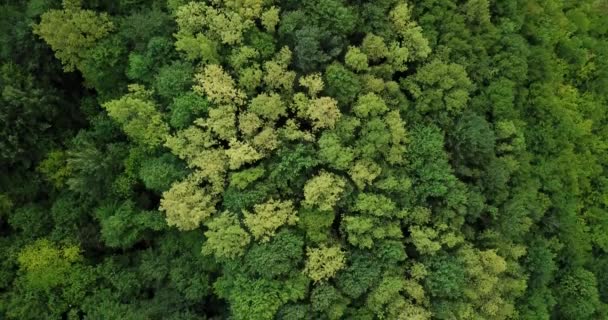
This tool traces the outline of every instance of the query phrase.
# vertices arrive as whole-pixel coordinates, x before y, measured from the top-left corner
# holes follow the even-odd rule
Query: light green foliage
[[[151,148],[160,145],[168,134],[169,129],[167,125],[164,121],[161,113],[157,111],[155,105],[147,99],[147,94],[140,86],[130,85],[131,93],[117,100],[114,100],[104,103],[103,106],[111,117],[121,125],[126,134],[136,142]]]
[[[204,94],[209,100],[217,104],[234,104],[239,105],[243,103],[245,97],[244,93],[235,87],[235,83],[232,77],[220,66],[216,64],[209,64],[203,68],[202,72],[195,74],[195,79],[196,83],[193,87],[194,91],[202,95]]]
[[[371,34],[367,34],[363,40],[361,50],[368,58],[370,61],[375,62],[389,55],[389,51],[383,38],[379,36],[369,33]]]
[[[287,68],[292,58],[292,51],[287,47],[280,48],[280,50],[271,61],[264,62],[264,71],[263,82],[269,89],[287,92],[291,91],[293,87],[296,75],[296,73],[292,71],[288,71]]]
[[[390,217],[396,214],[396,207],[395,203],[388,198],[384,196],[376,194],[366,193],[360,193],[357,198],[353,209],[360,212],[380,217]]]
[[[437,232],[433,229],[426,227],[422,228],[418,226],[411,226],[410,229],[410,236],[411,240],[419,253],[424,254],[432,255],[441,249],[441,245],[437,240]]]
[[[341,114],[338,108],[337,102],[333,99],[328,97],[322,97],[320,98],[312,99],[307,109],[307,117],[312,121],[313,125],[313,130],[317,130],[327,128],[334,128],[335,124],[340,119]]]
[[[176,50],[184,52],[187,60],[192,61],[199,59],[205,62],[212,63],[218,63],[220,59],[218,51],[218,44],[201,33],[199,33],[195,36],[181,32],[176,35],[176,39],[175,46]]]
[[[46,157],[39,165],[38,169],[45,177],[49,181],[56,187],[58,188],[64,185],[66,181],[70,174],[70,170],[67,164],[67,156],[64,151],[59,150],[51,151]]]
[[[359,215],[351,215],[343,217],[343,227],[348,237],[348,242],[354,246],[369,249],[374,245],[375,240],[388,239],[398,239],[403,237],[400,224],[394,221],[380,219],[372,216]]]
[[[388,107],[382,98],[373,93],[369,93],[358,98],[357,102],[353,108],[353,110],[357,116],[361,118],[374,117],[383,114],[388,111]]]
[[[230,141],[236,138],[237,133],[236,122],[236,108],[231,105],[223,105],[215,108],[211,108],[208,112],[209,116],[206,124],[217,137],[223,140]]]
[[[273,6],[261,14],[261,22],[267,32],[273,33],[280,19],[279,18],[279,14],[280,10],[276,7]]]
[[[228,158],[229,162],[228,164],[230,169],[233,170],[239,169],[242,165],[254,162],[262,158],[262,155],[250,145],[246,143],[243,143],[233,139],[230,143],[230,148],[226,150],[226,154]]]
[[[248,110],[268,120],[275,121],[281,116],[286,115],[286,109],[285,105],[278,94],[274,93],[269,95],[264,93],[259,95],[252,99],[248,107]]]
[[[0,4],[0,154],[0,258],[0,318],[10,320],[33,319],[233,319],[237,320],[384,319],[407,320],[608,319],[607,116],[608,84],[607,5],[599,0],[553,1],[425,0],[421,1],[273,0],[63,1],[5,1]]]
[[[239,70],[245,67],[250,64],[258,58],[259,58],[259,52],[255,49],[249,46],[241,46],[232,50],[229,60],[231,65],[235,70]]]
[[[268,241],[274,236],[277,229],[284,225],[295,225],[298,220],[292,201],[286,201],[270,200],[262,204],[255,205],[252,213],[244,211],[244,223],[248,228],[255,239],[263,243]]]
[[[344,170],[350,166],[356,156],[353,148],[342,145],[339,137],[333,133],[325,133],[318,139],[319,149],[319,157],[333,167]]]
[[[307,276],[311,278],[315,282],[324,281],[334,277],[338,271],[345,267],[345,256],[340,247],[336,246],[326,247],[328,246],[321,246],[317,248],[307,248],[307,255],[306,266],[304,270]]]
[[[181,230],[192,230],[198,227],[203,222],[216,212],[215,204],[217,202],[209,192],[209,190],[204,189],[199,186],[195,178],[189,177],[182,181],[173,184],[169,190],[163,193],[163,197],[160,204],[160,210],[166,213],[167,225],[174,226]]]
[[[412,54],[418,59],[424,59],[429,55],[431,50],[429,46],[428,41],[422,34],[422,29],[415,22],[411,21],[411,11],[406,2],[399,4],[392,9],[389,15],[396,32],[399,33],[403,40],[403,43]]]
[[[349,67],[356,71],[366,71],[368,68],[368,58],[359,48],[355,47],[349,47],[347,52],[345,56],[345,64]]]
[[[41,17],[40,23],[34,27],[34,32],[48,43],[54,51],[57,58],[63,62],[65,72],[83,68],[83,62],[87,57],[88,51],[94,47],[99,40],[105,37],[114,30],[114,25],[107,14],[99,14],[90,10],[84,10],[80,8],[80,1],[63,0],[63,10],[51,10],[44,13]]]
[[[310,74],[302,77],[299,79],[299,84],[304,87],[307,88],[308,92],[311,97],[316,97],[318,93],[322,91],[324,87],[324,83],[320,73],[315,73],[314,74]]]
[[[28,286],[38,290],[49,290],[65,282],[68,275],[71,271],[73,265],[82,261],[81,251],[79,247],[75,246],[58,246],[46,239],[41,239],[23,248],[19,253],[17,258],[20,268],[24,273]]]
[[[406,130],[404,121],[398,111],[394,110],[386,114],[384,118],[390,133],[390,147],[385,154],[385,157],[388,162],[392,164],[403,164],[406,160],[405,156],[407,151],[406,146],[409,142],[408,134]]]
[[[230,185],[242,189],[246,188],[249,184],[263,176],[265,172],[264,168],[260,167],[253,167],[255,168],[246,169],[239,172],[235,172],[230,175]]]
[[[225,212],[218,215],[205,224],[208,229],[205,233],[206,240],[202,249],[203,254],[212,255],[219,259],[233,259],[243,254],[251,240],[249,234],[241,227],[237,217],[233,213]]]
[[[306,184],[304,188],[304,204],[317,207],[321,210],[326,211],[331,211],[336,204],[340,199],[346,185],[345,181],[343,178],[331,173],[325,172],[320,172],[318,175],[310,179]]]

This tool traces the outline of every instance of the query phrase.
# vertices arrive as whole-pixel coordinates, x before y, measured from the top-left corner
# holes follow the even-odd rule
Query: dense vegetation
[[[608,2],[604,0],[210,0],[90,0],[6,0],[0,7],[0,319],[513,319],[608,319]]]

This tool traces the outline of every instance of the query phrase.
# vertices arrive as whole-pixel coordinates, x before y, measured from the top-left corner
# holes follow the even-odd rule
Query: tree
[[[203,254],[212,254],[219,259],[233,259],[243,254],[246,246],[250,243],[250,236],[241,226],[236,216],[228,212],[224,212],[212,219],[206,225],[209,230],[205,232],[206,240],[202,250]]]
[[[146,236],[149,231],[159,231],[166,227],[161,215],[157,212],[149,212],[137,210],[132,202],[127,201],[121,204],[110,204],[102,207],[97,210],[95,215],[100,222],[102,238],[107,246],[126,249],[132,246]]]
[[[344,268],[345,262],[344,252],[338,246],[329,247],[325,246],[321,246],[317,248],[307,248],[307,259],[304,271],[314,282],[318,282],[327,280],[335,276],[338,271]]]
[[[282,201],[270,200],[263,204],[254,205],[254,213],[244,211],[244,223],[249,229],[254,238],[262,243],[266,242],[275,235],[276,230],[283,225],[295,225],[299,219],[297,217],[291,201]]]
[[[75,68],[82,69],[82,64],[88,53],[88,50],[93,48],[98,41],[106,36],[114,30],[114,25],[107,14],[98,14],[93,11],[81,9],[81,5],[79,0],[65,0],[63,3],[63,10],[51,10],[42,14],[40,23],[34,27],[34,32],[46,41],[53,49],[57,58],[61,60],[64,65],[64,71],[73,71]]]
[[[192,230],[198,227],[203,222],[216,212],[215,206],[217,201],[207,189],[199,187],[196,177],[190,176],[180,182],[174,183],[169,190],[163,193],[163,197],[160,204],[160,210],[166,213],[167,224],[170,226],[175,226],[181,230]]]
[[[306,184],[304,188],[304,196],[305,200],[302,202],[306,205],[315,206],[324,211],[331,211],[339,200],[342,193],[343,193],[346,183],[344,179],[331,173],[326,172],[322,172],[310,179]]]
[[[109,115],[122,126],[127,135],[137,142],[148,147],[152,148],[160,145],[168,134],[169,128],[163,120],[161,115],[156,109],[153,103],[147,100],[148,93],[140,86],[133,85],[129,87],[131,93],[117,100],[113,100],[103,104]]]
[[[414,76],[403,79],[401,84],[403,88],[408,90],[413,95],[416,100],[416,107],[419,112],[424,114],[430,112],[443,111],[453,115],[461,113],[468,101],[469,97],[469,92],[472,88],[472,83],[468,78],[466,72],[463,67],[456,64],[447,64],[438,60],[433,60],[418,70]]]
[[[201,95],[205,95],[209,100],[217,104],[232,104],[239,105],[243,103],[245,97],[244,93],[235,87],[235,83],[232,77],[220,66],[216,64],[209,64],[204,67],[201,73],[195,73],[195,80],[196,82],[193,88],[195,92]]]
[[[39,290],[49,290],[66,282],[67,275],[72,269],[73,265],[82,261],[80,250],[77,246],[72,246],[58,247],[50,241],[46,239],[41,239],[23,248],[19,254],[17,259],[21,268],[24,272],[28,285]]]

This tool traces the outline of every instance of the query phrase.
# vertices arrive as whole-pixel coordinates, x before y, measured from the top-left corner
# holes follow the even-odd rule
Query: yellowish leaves
[[[71,265],[82,260],[80,249],[76,246],[70,246],[58,247],[50,241],[46,239],[40,239],[33,243],[24,247],[18,255],[17,260],[19,262],[20,268],[25,274],[25,278],[29,286],[38,289],[47,290],[66,281]]]
[[[391,146],[389,150],[387,155],[385,156],[387,161],[392,164],[402,164],[405,162],[406,146],[409,140],[405,127],[405,123],[402,119],[400,115],[398,110],[394,110],[386,114],[384,118],[390,132],[390,138]]]
[[[205,20],[206,26],[211,34],[214,34],[223,44],[232,45],[242,42],[243,32],[250,26],[252,22],[246,20],[236,12],[226,10],[222,10],[206,6],[205,9]]]
[[[233,138],[230,143],[230,148],[225,151],[226,155],[228,156],[230,169],[233,170],[239,169],[242,165],[255,162],[263,157],[260,153],[249,144],[245,142],[241,142]]]
[[[256,64],[252,66],[244,68],[239,72],[239,77],[238,82],[239,86],[248,92],[253,92],[256,88],[260,86],[262,82],[263,73],[259,66]]]
[[[176,155],[187,162],[190,167],[203,167],[206,159],[199,159],[202,151],[208,149],[217,144],[217,140],[214,139],[210,131],[195,125],[194,125],[180,131],[175,135],[167,137],[165,146],[171,149],[172,153]]]
[[[253,145],[260,150],[264,151],[269,152],[278,148],[280,143],[276,130],[271,127],[266,127],[259,133],[253,138]]]
[[[467,292],[467,296],[471,301],[476,309],[480,311],[485,318],[506,319],[513,311],[513,305],[503,300],[501,296],[501,291],[505,289],[505,282],[511,282],[512,280],[503,276],[504,273],[507,269],[507,262],[493,250],[480,250],[465,246],[458,252],[465,266],[465,269],[470,279],[471,288]]]
[[[310,132],[302,130],[294,119],[287,119],[285,126],[279,129],[280,136],[285,139],[290,141],[301,140],[310,142],[314,141],[315,137]]]
[[[389,15],[392,23],[396,30],[401,31],[406,29],[410,26],[411,20],[410,22],[411,13],[407,3],[403,2],[395,6],[391,11]]]
[[[263,13],[262,12],[261,21],[262,26],[266,29],[267,32],[274,33],[275,29],[279,22],[280,18],[279,19],[279,14],[280,10],[273,6],[267,10]]]
[[[199,177],[208,181],[211,185],[210,191],[217,195],[223,191],[226,172],[228,168],[227,163],[227,157],[225,151],[221,149],[208,149],[201,151],[195,162],[196,166],[200,168],[196,173]]]
[[[124,132],[132,139],[137,142],[150,148],[156,147],[162,143],[169,131],[167,124],[163,121],[161,113],[157,111],[154,104],[147,100],[147,92],[138,86],[130,86],[131,93],[128,94],[119,99],[110,101],[103,104],[109,115],[112,118],[121,125]]]
[[[383,114],[389,110],[386,104],[382,98],[377,95],[373,93],[369,93],[359,97],[356,104],[353,108],[353,110],[358,117],[363,118],[377,116]]]
[[[295,225],[298,220],[292,201],[286,201],[270,200],[263,204],[254,205],[254,213],[250,213],[244,210],[244,222],[255,239],[261,242],[267,242],[274,236],[277,229],[284,225]]]
[[[417,59],[421,59],[425,58],[430,54],[431,50],[428,44],[428,40],[426,40],[422,34],[422,28],[418,26],[415,22],[411,21],[411,13],[407,3],[403,2],[394,7],[389,15],[396,32],[400,34],[403,41],[403,46],[407,48]]]
[[[33,26],[33,32],[47,42],[55,53],[55,56],[62,62],[65,71],[72,71],[77,68],[82,70],[82,61],[87,57],[88,51],[101,39],[105,37],[114,30],[114,26],[108,15],[104,13],[100,14],[90,10],[81,10],[79,1],[64,1],[64,10],[50,10],[42,14],[40,23]]]
[[[329,173],[324,171],[319,174],[308,181],[304,187],[304,199],[303,203],[310,206],[315,206],[324,211],[331,211],[338,201],[343,192],[346,185],[345,179],[332,173]]]
[[[316,130],[328,128],[334,128],[336,123],[339,119],[341,115],[337,102],[335,99],[328,97],[322,97],[320,98],[313,99],[310,101],[310,105],[307,110],[307,114],[308,118],[312,121],[313,126],[313,130]]]
[[[307,259],[304,273],[315,282],[325,281],[335,276],[337,272],[345,267],[345,253],[337,246],[328,247],[326,246],[322,246],[318,248],[307,248]]]
[[[262,93],[252,99],[249,105],[248,110],[268,120],[275,121],[280,117],[286,115],[286,107],[281,98],[278,94],[274,93]]]
[[[299,84],[304,87],[307,88],[308,92],[311,97],[316,97],[319,92],[323,90],[324,86],[324,83],[322,77],[320,73],[314,73],[301,77],[299,80]]]
[[[237,12],[241,16],[246,19],[251,19],[258,18],[263,10],[263,6],[268,3],[268,1],[262,0],[212,0],[213,3],[221,7],[225,7],[231,10]]]
[[[416,248],[418,252],[424,255],[434,255],[437,251],[441,249],[441,245],[436,239],[438,236],[437,231],[428,227],[410,226],[410,238]]]
[[[208,99],[217,104],[230,104],[241,105],[245,99],[245,94],[236,88],[233,78],[219,65],[211,64],[205,66],[201,73],[197,73],[195,76],[195,81],[196,83],[193,88],[195,92],[206,96]]]
[[[231,105],[223,105],[218,107],[209,109],[209,116],[207,120],[207,123],[212,132],[216,134],[220,139],[228,141],[232,139],[236,138],[237,133],[236,124],[236,108]]]
[[[71,174],[71,168],[67,164],[68,157],[66,152],[62,150],[53,150],[46,155],[45,159],[41,162],[37,168],[38,172],[42,173],[46,180],[52,183],[56,188],[60,188],[64,185]]]
[[[367,34],[363,40],[361,48],[363,53],[365,53],[369,60],[373,62],[379,61],[383,58],[387,57],[388,53],[388,48],[385,43],[383,38],[379,36],[372,34]]]
[[[375,178],[381,173],[381,167],[372,161],[368,160],[358,160],[354,165],[349,171],[351,178],[355,184],[359,189],[363,189],[366,185],[370,185]]]
[[[211,216],[216,210],[215,206],[217,201],[212,195],[203,188],[199,187],[196,179],[190,177],[180,182],[174,183],[168,191],[164,192],[160,204],[160,211],[166,212],[166,220],[169,226],[175,226],[181,230],[192,230],[198,228],[200,224]]]
[[[262,120],[258,115],[252,112],[246,111],[240,113],[239,118],[239,129],[241,133],[247,136],[253,136],[264,124]]]
[[[366,71],[368,68],[368,58],[358,47],[350,46],[345,56],[345,64],[355,71]]]
[[[197,2],[192,1],[179,7],[176,13],[176,22],[181,32],[193,34],[202,31],[205,25],[205,13],[206,7],[203,3]]]
[[[291,91],[293,87],[293,82],[295,81],[296,73],[292,71],[287,70],[289,64],[292,58],[292,51],[287,47],[283,47],[275,56],[273,60],[267,61],[264,65],[264,69],[265,73],[263,79],[264,82],[269,89],[287,92]]]

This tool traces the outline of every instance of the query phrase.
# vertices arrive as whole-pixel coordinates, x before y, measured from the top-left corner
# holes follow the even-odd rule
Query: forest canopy
[[[0,319],[167,319],[171,320],[446,319],[478,320],[608,319],[608,2],[604,0],[203,0],[25,0],[0,3],[0,232]]]

